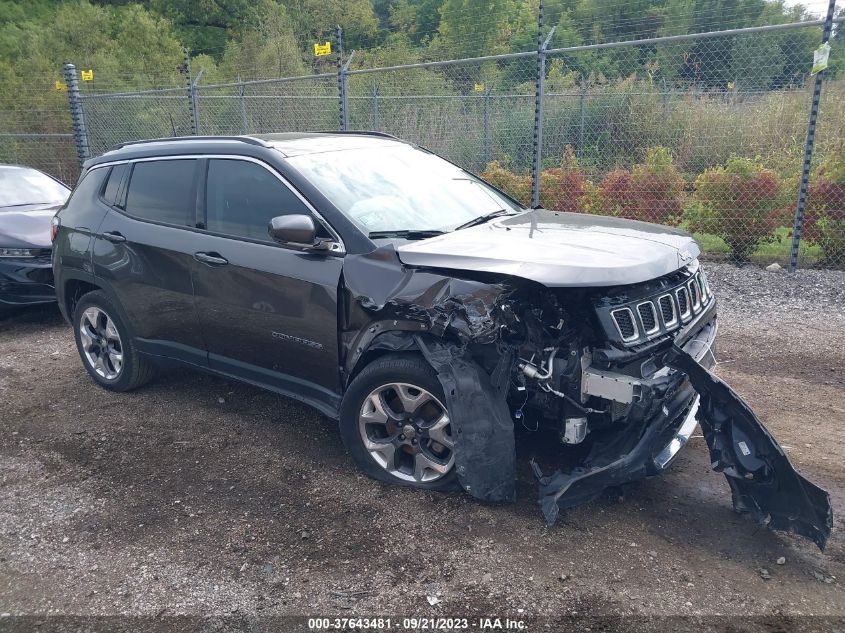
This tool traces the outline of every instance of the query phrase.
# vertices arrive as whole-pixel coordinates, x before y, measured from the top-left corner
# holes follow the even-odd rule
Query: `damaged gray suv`
[[[339,422],[341,435],[352,457],[367,474],[386,482],[437,490],[459,487],[483,501],[512,501],[515,497],[515,426],[543,429],[555,439],[562,467],[553,472],[532,461],[543,515],[550,524],[562,509],[591,500],[608,487],[663,472],[700,422],[715,468],[727,475],[735,507],[773,528],[798,532],[824,548],[833,521],[828,494],[799,475],[747,405],[709,371],[715,363],[716,303],[697,259],[699,246],[683,231],[634,221],[526,208],[482,180],[424,149],[379,133],[313,133],[233,137],[190,137],[125,144],[89,161],[68,203],[54,219],[53,265],[59,305],[73,328],[83,367],[104,388],[125,392],[146,382],[159,361],[176,361],[301,399]]]

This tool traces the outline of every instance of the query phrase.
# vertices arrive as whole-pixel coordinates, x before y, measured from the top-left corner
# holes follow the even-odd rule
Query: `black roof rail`
[[[260,139],[248,136],[181,136],[177,137],[167,137],[129,141],[112,146],[109,151],[120,149],[127,146],[158,142],[185,141],[208,141],[219,140],[238,141],[254,145],[265,147],[270,147],[267,143]]]
[[[383,137],[401,141],[403,140],[396,136],[388,133],[379,131],[359,130],[339,130],[337,131],[333,131],[328,133],[335,134],[364,135],[367,135]]]

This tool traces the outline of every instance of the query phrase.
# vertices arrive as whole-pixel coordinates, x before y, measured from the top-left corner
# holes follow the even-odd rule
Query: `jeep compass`
[[[716,301],[698,260],[699,248],[690,235],[673,228],[608,217],[528,209],[474,175],[424,149],[380,133],[303,133],[234,137],[188,137],[127,143],[87,162],[71,198],[54,220],[53,264],[58,302],[73,331],[83,366],[97,384],[119,392],[148,382],[158,361],[174,361],[265,388],[305,402],[339,422],[341,438],[361,470],[382,481],[426,489],[460,488],[481,500],[508,501],[515,499],[515,426],[546,430],[555,438],[561,458],[554,472],[532,460],[542,512],[550,524],[562,509],[594,499],[606,487],[662,473],[700,422],[714,468],[727,476],[735,507],[773,528],[798,532],[824,547],[832,522],[828,494],[795,472],[780,447],[738,395],[709,371],[715,365]]]

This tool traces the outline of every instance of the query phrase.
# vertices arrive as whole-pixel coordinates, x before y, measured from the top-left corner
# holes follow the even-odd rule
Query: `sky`
[[[821,15],[823,17],[826,13],[828,5],[828,0],[807,0],[799,2],[798,0],[786,0],[785,3],[788,6],[793,6],[797,4],[801,4],[808,8],[810,12]],[[841,7],[845,4],[845,0],[837,0],[837,7]]]

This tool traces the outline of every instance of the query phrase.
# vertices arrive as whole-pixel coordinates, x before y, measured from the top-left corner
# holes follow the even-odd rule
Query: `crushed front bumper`
[[[558,471],[545,477],[536,462],[531,462],[539,486],[539,502],[546,521],[550,524],[556,520],[560,509],[576,506],[596,498],[605,488],[657,475],[667,468],[692,435],[696,427],[699,408],[699,396],[687,379],[667,366],[654,376],[654,383],[674,378],[667,388],[671,390],[659,410],[609,441],[595,443],[584,464],[568,473]],[[682,342],[684,350],[704,366],[711,368],[715,365],[714,345],[717,331],[714,306],[690,324],[691,331]]]
[[[572,507],[596,497],[607,487],[659,474],[665,470],[688,440],[699,422],[709,448],[714,469],[725,474],[732,491],[736,511],[750,513],[756,520],[772,529],[795,532],[809,538],[824,550],[832,525],[832,511],[828,494],[795,471],[781,448],[744,401],[710,371],[715,364],[713,347],[717,328],[715,315],[707,312],[680,332],[663,358],[665,372],[682,372],[683,380],[661,411],[636,429],[631,429],[618,443],[610,442],[594,448],[582,466],[567,473],[556,472],[544,477],[535,462],[533,466],[539,482],[539,502],[547,523],[553,523],[561,508]],[[623,440],[637,431],[641,433],[626,445]]]

